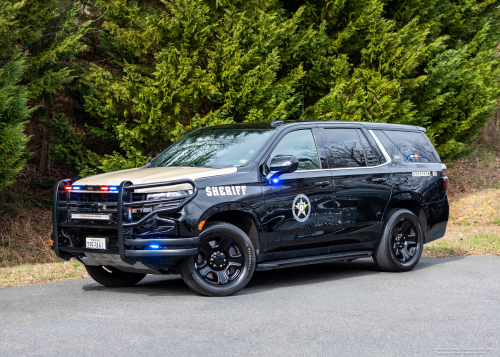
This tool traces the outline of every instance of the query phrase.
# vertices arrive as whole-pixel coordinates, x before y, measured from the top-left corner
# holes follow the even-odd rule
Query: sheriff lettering
[[[242,195],[246,195],[246,186],[218,186],[216,187],[206,187],[205,191],[206,189],[207,196],[221,196]]]
[[[412,172],[412,176],[431,176],[431,172],[429,171],[421,171],[417,172]]]

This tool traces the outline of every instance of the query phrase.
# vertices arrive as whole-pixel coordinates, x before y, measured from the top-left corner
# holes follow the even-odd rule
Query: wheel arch
[[[428,224],[427,213],[423,205],[417,200],[409,198],[401,197],[396,198],[398,199],[391,200],[386,209],[384,215],[384,222],[390,209],[397,208],[402,208],[407,209],[414,213],[417,217],[422,227],[422,231],[424,235],[424,240],[428,229]]]
[[[218,221],[232,224],[244,231],[250,239],[254,247],[256,253],[258,254],[260,247],[260,233],[262,233],[262,227],[260,221],[255,213],[251,208],[241,204],[222,204],[210,208],[199,218],[199,223],[205,221],[203,228],[207,226],[208,223]]]

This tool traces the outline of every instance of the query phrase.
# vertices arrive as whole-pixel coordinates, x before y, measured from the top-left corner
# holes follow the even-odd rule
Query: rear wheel
[[[85,267],[90,276],[97,282],[108,287],[125,287],[132,286],[136,284],[142,280],[146,275],[146,274],[124,272],[116,268],[109,266],[95,266],[85,265]]]
[[[388,213],[383,232],[377,247],[374,252],[373,259],[380,269],[384,271],[399,272],[412,270],[417,264],[421,256],[423,247],[423,233],[418,219],[413,212],[406,209],[391,209]]]
[[[240,229],[232,224],[221,222],[215,222],[206,227],[200,235],[200,241],[197,255],[183,260],[180,264],[180,273],[186,285],[196,292],[208,296],[226,296],[231,295],[245,287],[253,275],[256,260],[254,248],[248,236]]]

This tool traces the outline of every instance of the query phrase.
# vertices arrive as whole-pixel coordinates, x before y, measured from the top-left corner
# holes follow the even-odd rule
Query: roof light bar
[[[100,189],[102,191],[109,191],[109,187],[107,186],[101,186]]]

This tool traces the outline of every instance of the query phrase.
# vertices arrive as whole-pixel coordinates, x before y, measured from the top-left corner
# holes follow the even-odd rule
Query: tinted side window
[[[325,129],[324,132],[326,136],[326,152],[329,168],[336,168],[359,167],[366,166],[366,162],[364,154],[364,150],[357,133],[355,129]]]
[[[357,129],[358,134],[365,152],[366,162],[367,160],[367,166],[375,166],[379,164],[379,162],[375,153],[371,146],[368,142],[364,134],[361,130]]]
[[[387,136],[394,144],[408,162],[437,162],[437,160],[434,156],[433,151],[433,147],[427,138],[422,136],[420,132],[394,131],[384,131]]]
[[[384,133],[383,131],[379,130],[373,130],[374,133],[377,137],[388,154],[392,161],[392,162],[397,164],[400,163],[404,163],[405,161],[402,155],[393,143],[389,139]]]
[[[299,162],[298,170],[313,170],[321,168],[316,144],[311,130],[307,129],[308,130],[297,130],[285,135],[274,149],[271,155],[271,158],[277,155],[292,155],[296,156]]]

